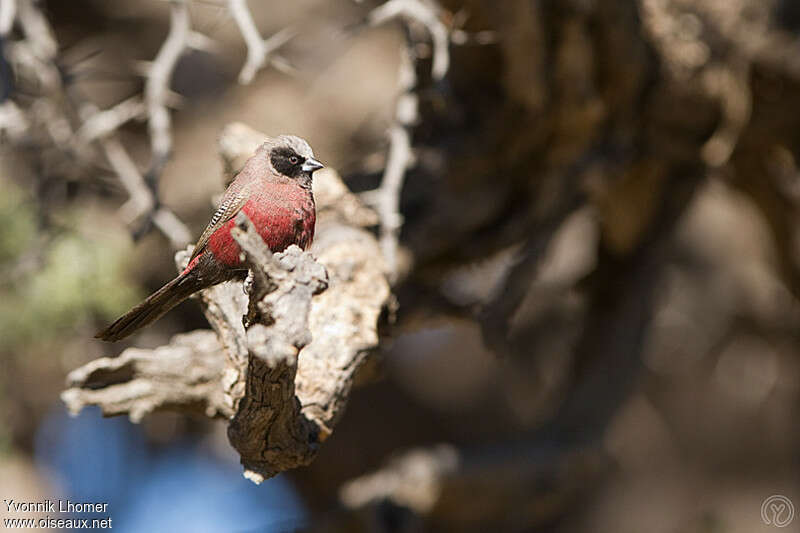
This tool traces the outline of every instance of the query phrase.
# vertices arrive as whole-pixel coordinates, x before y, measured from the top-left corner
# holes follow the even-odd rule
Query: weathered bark
[[[175,336],[167,345],[151,350],[135,348],[129,348],[116,357],[97,359],[71,372],[67,377],[68,389],[62,393],[62,399],[71,413],[76,414],[87,405],[98,405],[106,416],[126,414],[136,423],[146,415],[157,410],[177,410],[195,412],[211,417],[230,417],[234,413],[225,401],[221,380],[225,363],[221,356],[221,345],[212,331],[201,330]]]

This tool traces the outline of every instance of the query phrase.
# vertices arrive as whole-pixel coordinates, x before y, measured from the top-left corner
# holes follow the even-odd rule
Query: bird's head
[[[261,148],[266,151],[270,163],[276,174],[298,180],[301,184],[310,186],[312,173],[323,167],[322,163],[315,159],[312,149],[306,141],[298,137],[290,135],[282,135],[264,143]]]

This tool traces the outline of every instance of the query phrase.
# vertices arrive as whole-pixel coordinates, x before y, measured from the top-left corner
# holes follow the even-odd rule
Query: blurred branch
[[[147,113],[150,121],[151,142],[156,163],[153,170],[155,176],[166,161],[171,145],[168,113],[164,104],[169,95],[168,85],[174,65],[183,49],[188,29],[188,13],[183,2],[173,2],[171,32],[149,71],[144,103],[140,96],[134,96],[102,112],[92,103],[80,100],[74,104],[56,61],[58,46],[50,24],[32,0],[20,0],[16,14],[25,39],[11,43],[10,52],[15,62],[25,69],[25,74],[35,76],[38,85],[45,90],[45,94],[37,98],[34,105],[24,112],[15,106],[5,106],[0,117],[0,127],[18,138],[34,124],[42,126],[56,146],[68,151],[79,160],[90,161],[94,155],[85,148],[92,143],[98,143],[131,199],[121,208],[122,217],[128,225],[144,220],[145,226],[150,221],[169,239],[172,246],[177,249],[185,246],[191,238],[188,228],[169,209],[158,205],[155,187],[149,186],[125,148],[116,136],[118,129],[129,121],[138,118]],[[4,2],[2,10],[10,10],[8,2]],[[77,125],[73,127],[74,116],[79,118]]]
[[[406,31],[406,45],[402,50],[398,78],[399,93],[395,105],[394,120],[388,131],[389,145],[386,163],[380,188],[362,193],[362,198],[377,208],[381,225],[380,236],[381,248],[392,283],[396,283],[400,274],[398,260],[399,236],[403,223],[403,218],[400,212],[400,199],[406,173],[413,163],[412,138],[411,131],[419,119],[419,99],[416,93],[417,87],[416,61],[418,45],[414,24],[419,24],[427,30],[433,45],[431,75],[434,81],[441,81],[447,73],[450,62],[449,50],[450,32],[442,20],[442,9],[435,0],[389,0],[371,11],[367,16],[367,25],[374,27],[396,19],[402,20]],[[463,31],[462,41],[467,41]]]
[[[411,521],[415,517],[423,518],[434,529],[452,531],[517,531],[523,523],[527,528],[548,523],[573,504],[577,498],[592,490],[610,468],[609,458],[599,449],[588,447],[562,450],[556,447],[537,447],[533,442],[490,446],[481,450],[466,450],[444,445],[408,451],[392,458],[381,468],[345,483],[340,490],[340,500],[350,512],[357,511],[377,531],[408,530],[397,525],[397,520]],[[406,511],[389,513],[390,509]]]
[[[172,0],[170,4],[170,27],[168,35],[148,71],[144,92],[148,116],[148,129],[150,134],[152,163],[150,171],[154,177],[159,176],[162,169],[169,157],[172,147],[171,124],[167,103],[170,92],[169,88],[173,72],[180,57],[188,45],[190,33],[190,23],[188,7],[185,0]]]
[[[133,160],[120,142],[114,138],[101,140],[101,145],[109,162],[114,169],[121,183],[128,193],[130,198],[122,207],[120,211],[123,220],[129,224],[136,220],[141,214],[152,209],[154,202],[151,192],[146,185]]]
[[[416,52],[417,43],[410,25],[414,23],[422,24],[428,30],[434,45],[432,76],[437,81],[443,79],[449,66],[449,35],[447,29],[440,19],[441,8],[432,0],[390,0],[369,12],[367,23],[374,27],[399,17],[406,25],[406,46],[402,49],[398,77],[398,95],[395,106],[394,120],[388,131],[389,145],[386,164],[380,187],[362,194],[363,198],[377,209],[381,224],[381,248],[392,283],[396,283],[399,275],[398,254],[399,236],[403,221],[400,211],[400,199],[406,172],[413,163],[414,156],[411,144],[411,130],[419,119],[419,99],[417,95]]]
[[[407,23],[418,23],[425,27],[431,38],[433,49],[433,58],[431,70],[431,74],[434,80],[438,81],[444,78],[448,70],[450,62],[449,51],[449,30],[441,19],[441,8],[435,0],[390,0],[372,10],[367,17],[368,24],[373,27],[380,25],[400,17]]]
[[[719,100],[722,113],[722,120],[714,133],[704,145],[702,151],[704,161],[711,167],[720,167],[728,162],[740,139],[742,133],[750,120],[752,109],[752,96],[749,82],[751,67],[747,61],[731,61],[732,64],[710,69],[706,74],[704,83],[709,94],[716,96]]]
[[[114,169],[121,183],[131,197],[120,209],[121,216],[126,223],[130,224],[146,215],[150,216],[154,224],[169,240],[174,249],[180,249],[191,241],[191,233],[184,223],[168,209],[162,206],[154,211],[155,201],[152,191],[147,185],[137,166],[121,143],[114,137],[100,139],[99,142],[109,162]]]
[[[0,37],[5,37],[10,31],[16,16],[17,4],[16,0],[0,0]]]
[[[36,5],[35,0],[19,0],[17,7],[17,18],[25,36],[25,40],[30,44],[35,54],[44,61],[52,60],[58,52],[58,44],[51,26],[42,12]]]
[[[21,139],[31,126],[26,116],[12,100],[7,100],[0,103],[0,138],[7,136],[12,140],[16,140]]]
[[[256,73],[269,63],[279,70],[286,72],[293,70],[287,61],[274,53],[297,33],[291,28],[285,28],[279,31],[266,40],[262,39],[245,0],[228,0],[228,7],[247,45],[247,57],[239,76],[239,84],[249,84],[254,78]]]
[[[419,514],[430,512],[441,497],[445,477],[454,474],[460,466],[461,457],[457,449],[449,445],[443,444],[432,448],[411,450],[389,460],[385,466],[378,470],[349,481],[342,486],[339,493],[340,500],[350,509],[356,509],[382,501],[390,501],[395,505],[408,508]]]
[[[83,123],[76,133],[77,142],[86,144],[114,133],[117,129],[131,120],[142,117],[146,111],[146,106],[138,94],[115,105],[109,109],[100,111],[94,106],[87,104],[81,109],[84,116]]]
[[[376,207],[380,218],[380,240],[381,248],[392,282],[396,282],[398,277],[398,257],[399,235],[403,220],[400,210],[400,197],[406,172],[413,162],[413,154],[411,146],[411,129],[418,119],[418,98],[414,91],[416,83],[415,65],[410,44],[402,50],[398,78],[400,93],[396,102],[394,121],[387,132],[390,142],[386,164],[380,187],[362,195],[368,202]]]
[[[191,234],[183,222],[167,208],[159,205],[157,194],[157,180],[170,155],[172,145],[171,124],[167,103],[171,93],[169,87],[174,69],[182,53],[189,44],[191,34],[188,7],[183,0],[173,0],[170,5],[170,30],[166,39],[148,70],[143,100],[136,95],[103,112],[97,112],[93,109],[84,109],[84,124],[78,132],[78,137],[85,142],[98,139],[109,162],[116,172],[131,199],[121,209],[123,219],[129,224],[146,217],[169,239],[174,249],[180,249],[190,242]],[[151,144],[150,184],[142,175],[122,144],[108,136],[129,120],[136,118],[146,111]],[[148,220],[141,222],[146,225]]]

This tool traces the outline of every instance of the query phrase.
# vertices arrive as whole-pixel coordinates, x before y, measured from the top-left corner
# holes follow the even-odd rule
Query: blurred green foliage
[[[8,402],[4,401],[5,396],[5,392],[2,379],[0,379],[0,422],[3,422],[0,426],[0,457],[11,454],[12,448],[12,444],[10,431],[8,423],[8,417],[6,412]]]
[[[2,186],[4,194],[0,196],[0,272],[12,273],[0,281],[0,335],[5,351],[24,344],[53,340],[95,317],[99,317],[105,320],[113,318],[135,302],[139,295],[125,275],[126,254],[123,246],[110,236],[90,238],[80,232],[78,217],[67,212],[64,217],[70,222],[55,230],[49,230],[45,239],[37,229],[36,207],[20,188],[4,180]]]
[[[21,190],[16,186],[4,180],[0,180],[3,192],[0,196],[0,265],[5,266],[12,262],[25,251],[32,242],[36,234],[36,224],[35,213]]]

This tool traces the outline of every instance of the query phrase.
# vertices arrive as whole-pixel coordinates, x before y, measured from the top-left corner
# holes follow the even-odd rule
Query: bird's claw
[[[254,282],[254,274],[252,270],[248,270],[248,274],[243,283],[243,290],[245,295],[250,295],[252,291]]]

